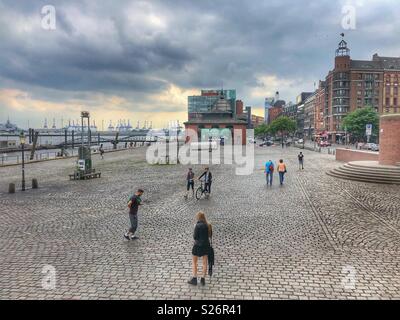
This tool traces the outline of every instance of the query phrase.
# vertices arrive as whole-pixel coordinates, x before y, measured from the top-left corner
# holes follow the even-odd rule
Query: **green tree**
[[[267,135],[268,131],[268,126],[265,124],[263,124],[255,128],[255,136],[258,137],[265,137]]]
[[[274,135],[280,134],[282,138],[283,139],[285,135],[287,135],[295,132],[297,126],[295,121],[286,116],[282,116],[273,121],[268,128],[268,132]]]
[[[357,140],[361,141],[366,139],[366,124],[373,124],[373,129],[372,136],[377,137],[379,133],[379,116],[375,109],[371,107],[364,108],[358,109],[344,117],[342,123],[342,129],[347,131],[349,133]]]

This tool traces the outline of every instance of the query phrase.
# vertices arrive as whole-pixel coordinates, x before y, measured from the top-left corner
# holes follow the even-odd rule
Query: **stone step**
[[[400,179],[400,171],[380,171],[378,170],[376,171],[372,169],[371,170],[347,166],[346,165],[342,167],[340,167],[340,169],[355,173],[370,175],[375,176],[384,176],[399,177]]]
[[[389,173],[400,174],[400,168],[398,169],[395,167],[383,167],[385,166],[380,167],[376,166],[358,165],[351,162],[346,164],[345,163],[344,167],[349,168],[364,170],[369,170],[375,172],[385,172]]]
[[[342,167],[340,168],[334,169],[333,172],[339,175],[341,175],[351,177],[367,179],[374,180],[379,180],[391,182],[391,181],[398,182],[400,183],[400,175],[397,176],[389,175],[376,174],[368,172],[357,172],[346,169]]]
[[[340,173],[336,173],[336,172],[332,170],[327,172],[327,175],[337,178],[343,179],[346,180],[350,180],[354,181],[370,183],[383,184],[387,184],[400,185],[400,181],[392,181],[377,179],[372,179],[369,177],[363,177],[357,176],[347,175]]]

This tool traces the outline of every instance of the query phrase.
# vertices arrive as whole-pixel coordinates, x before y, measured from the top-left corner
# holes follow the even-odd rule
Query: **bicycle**
[[[203,180],[201,180],[201,185],[197,188],[196,193],[196,199],[199,200],[204,196],[207,200],[209,196],[209,195],[205,187],[205,184]]]

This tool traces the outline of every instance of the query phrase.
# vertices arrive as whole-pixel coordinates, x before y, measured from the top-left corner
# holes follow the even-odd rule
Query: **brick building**
[[[268,124],[272,123],[275,120],[280,116],[282,115],[283,111],[283,107],[281,106],[271,107],[268,111]]]
[[[190,134],[192,132],[198,133],[196,139],[199,141],[208,141],[209,138],[218,139],[221,137],[229,138],[233,138],[234,129],[241,132],[241,136],[236,138],[235,144],[246,144],[246,137],[247,121],[242,118],[243,112],[243,104],[240,100],[236,101],[236,90],[203,90],[200,96],[192,96],[188,97],[188,120],[185,124],[186,133],[188,142],[194,139]],[[239,115],[236,114],[239,110]]]
[[[309,139],[310,139],[314,136],[315,132],[315,103],[316,93],[309,95],[309,97],[304,101],[304,119],[303,132],[303,136],[308,138]]]
[[[252,126],[255,128],[263,124],[265,124],[265,118],[260,116],[257,116],[253,114],[251,116],[252,120],[251,120],[252,122]]]
[[[325,81],[320,81],[317,89],[315,93],[314,115],[314,129],[315,135],[319,135],[325,132],[324,118],[325,102]]]
[[[372,60],[352,60],[350,56],[350,51],[345,40],[340,41],[335,58],[334,69],[330,71],[326,78],[324,89],[325,93],[324,124],[330,140],[334,142],[342,140],[345,134],[341,124],[343,119],[348,113],[360,108],[371,106],[380,114],[395,113],[400,112],[400,97],[398,88],[400,79],[400,58],[388,57],[381,57],[377,54],[373,55]]]

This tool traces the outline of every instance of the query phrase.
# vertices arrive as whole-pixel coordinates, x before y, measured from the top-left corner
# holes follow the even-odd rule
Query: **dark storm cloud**
[[[60,91],[75,91],[108,92],[126,97],[146,100],[146,95],[164,91],[171,83],[183,88],[218,87],[222,86],[237,88],[239,94],[247,103],[262,105],[262,100],[252,100],[250,93],[252,89],[265,85],[259,78],[263,76],[274,76],[285,83],[292,81],[292,85],[282,88],[266,88],[270,91],[280,90],[287,100],[294,99],[296,92],[312,90],[313,82],[324,76],[332,66],[334,53],[341,32],[342,8],[348,1],[324,1],[267,0],[263,1],[215,0],[190,1],[184,0],[136,1],[51,1],[57,10],[57,31],[45,31],[40,28],[40,9],[48,1],[0,1],[0,38],[1,42],[0,61],[0,78],[13,81],[21,87],[52,89]],[[396,1],[352,1],[357,9],[358,29],[346,33],[355,58],[368,58],[375,52],[400,55],[399,48],[396,42],[399,26],[398,18],[399,6]],[[389,31],[379,35],[382,28]]]

